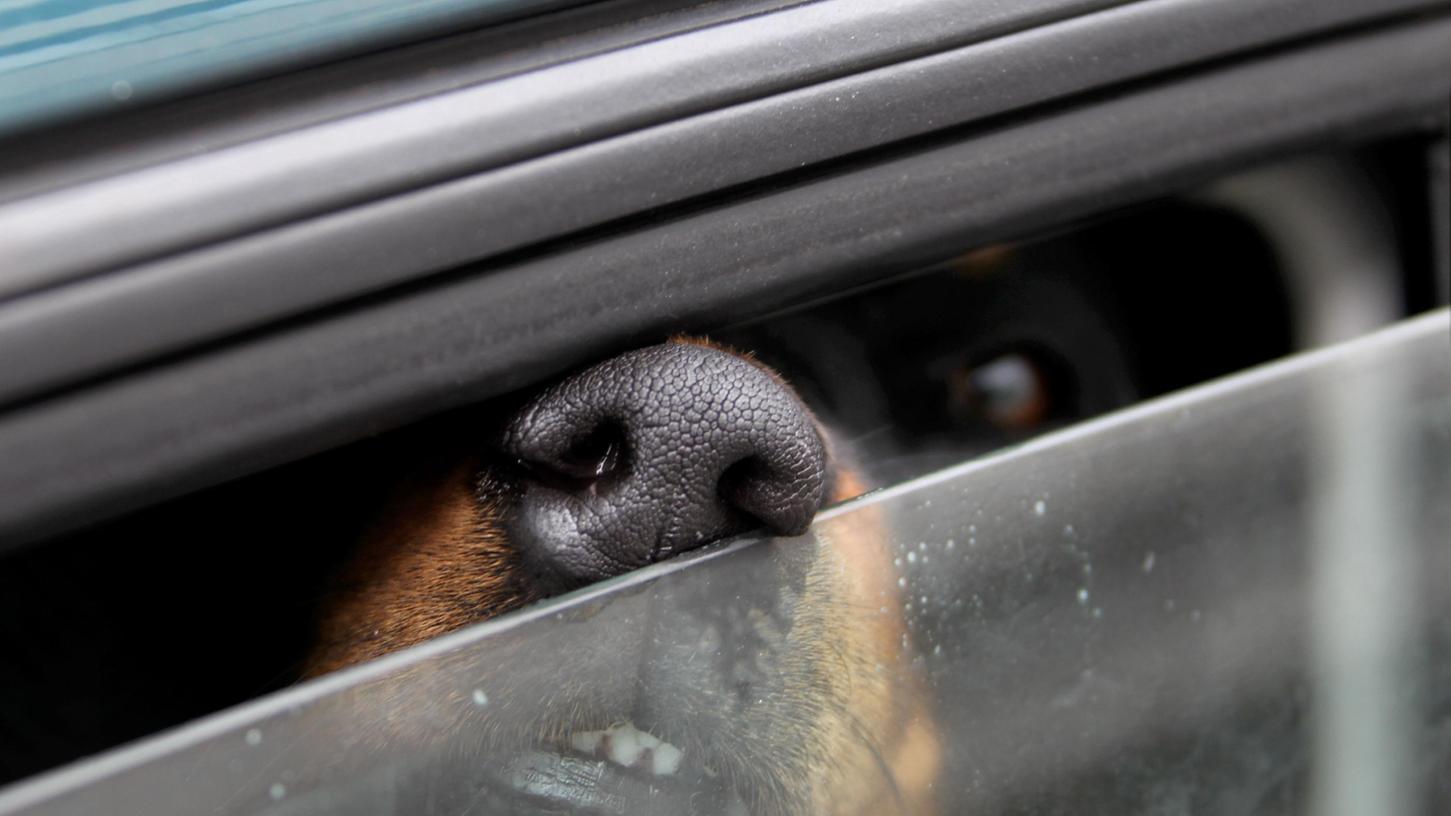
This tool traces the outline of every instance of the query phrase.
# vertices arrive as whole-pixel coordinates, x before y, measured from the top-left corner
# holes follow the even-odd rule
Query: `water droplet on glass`
[[[259,729],[253,728],[247,731],[245,735],[245,741],[248,746],[256,746],[260,744],[262,740],[262,735]]]
[[[284,785],[280,783],[275,783],[270,787],[269,794],[273,800],[281,800],[286,794],[286,789]]]
[[[481,689],[475,689],[472,694],[472,699],[475,704],[481,707],[487,705],[489,701],[487,694]]]

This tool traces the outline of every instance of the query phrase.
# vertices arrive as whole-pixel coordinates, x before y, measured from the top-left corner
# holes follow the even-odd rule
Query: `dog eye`
[[[1036,428],[1063,410],[1064,389],[1052,366],[1039,354],[1030,351],[1019,350],[1003,353],[977,363],[964,364],[955,369],[948,378],[949,409],[954,419],[960,423],[977,423],[983,421],[1005,431],[1024,431]]]

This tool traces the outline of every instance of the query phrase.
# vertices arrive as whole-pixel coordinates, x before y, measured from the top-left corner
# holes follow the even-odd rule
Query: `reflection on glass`
[[[570,5],[569,0],[417,0],[407,3],[378,0],[213,0],[209,2],[158,0],[100,3],[85,0],[31,0],[0,5],[0,133],[36,125],[66,114],[104,112],[202,87],[318,61],[367,47]]]

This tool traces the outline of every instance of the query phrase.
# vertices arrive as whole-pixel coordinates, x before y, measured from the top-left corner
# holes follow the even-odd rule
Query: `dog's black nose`
[[[728,351],[690,343],[671,343],[621,355],[567,378],[528,403],[510,422],[503,437],[503,450],[522,464],[527,474],[508,529],[517,548],[537,576],[564,589],[606,578],[762,524],[780,535],[803,533],[824,499],[827,457],[814,421],[792,390],[769,371]]]

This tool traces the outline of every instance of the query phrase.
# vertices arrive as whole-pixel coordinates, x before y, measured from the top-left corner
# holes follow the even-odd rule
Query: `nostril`
[[[613,423],[603,423],[592,431],[571,444],[560,458],[558,465],[563,472],[575,478],[598,481],[615,473],[623,467],[626,437],[622,427]]]
[[[762,457],[753,455],[737,461],[725,469],[717,482],[717,495],[725,506],[782,535],[797,535],[805,531],[820,502],[821,481],[781,472]]]
[[[755,521],[768,524],[770,520],[758,518],[749,506],[754,492],[754,486],[771,478],[770,467],[759,456],[750,456],[733,463],[724,470],[717,483],[717,495],[726,506],[751,516]]]
[[[520,463],[540,482],[571,492],[597,488],[614,480],[627,466],[627,447],[625,429],[615,422],[604,422],[572,441],[561,453],[547,459],[521,459]]]

